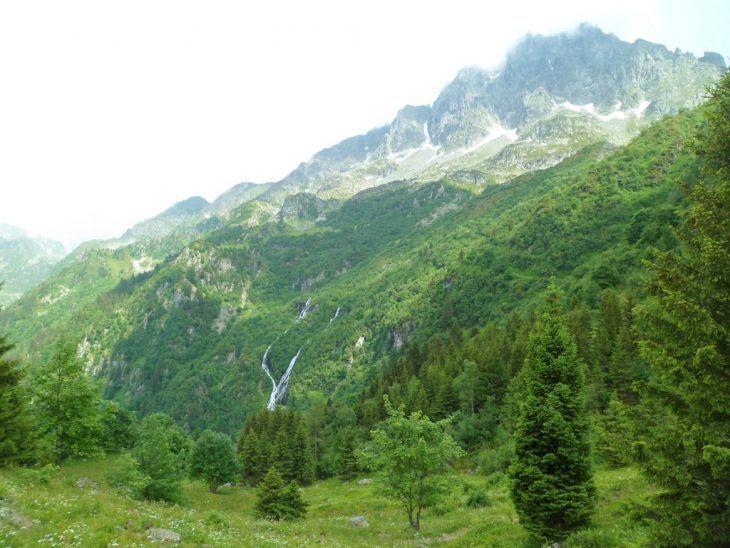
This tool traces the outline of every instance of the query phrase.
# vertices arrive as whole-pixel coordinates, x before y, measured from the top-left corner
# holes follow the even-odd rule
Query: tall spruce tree
[[[0,467],[18,463],[30,458],[31,437],[32,426],[27,409],[27,398],[21,385],[23,376],[18,362],[5,356],[12,348],[5,335],[0,335]]]
[[[560,296],[552,284],[547,297],[547,307],[535,327],[529,341],[525,366],[526,396],[522,403],[515,433],[515,460],[510,469],[512,498],[523,526],[538,539],[551,542],[563,540],[572,531],[588,523],[594,507],[595,489],[592,478],[587,437],[588,424],[585,410],[582,366],[576,352],[576,347],[564,324],[558,301]]]
[[[290,520],[303,518],[306,513],[306,504],[303,500],[299,489],[295,482],[285,484],[281,475],[275,467],[271,467],[264,477],[257,490],[258,499],[255,506],[257,516],[264,519],[273,520]]]
[[[654,275],[648,289],[653,298],[641,309],[645,338],[640,343],[640,353],[650,364],[652,377],[647,386],[648,401],[657,414],[655,423],[647,432],[645,469],[662,488],[651,515],[655,521],[654,543],[661,546],[730,546],[730,73],[712,91],[706,107],[707,121],[695,147],[702,162],[703,181],[689,188],[690,208],[678,235],[681,243],[679,251],[659,253],[650,267]]]

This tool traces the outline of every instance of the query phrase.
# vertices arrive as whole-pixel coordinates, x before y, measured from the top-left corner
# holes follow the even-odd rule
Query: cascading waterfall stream
[[[262,368],[272,383],[272,391],[267,406],[268,411],[273,411],[280,402],[284,400],[287,394],[293,369],[301,353],[303,347],[299,349],[295,355],[290,361],[288,366],[278,383],[271,373],[269,358],[269,353],[273,344],[288,333],[288,328],[283,334],[278,337],[274,342],[267,347],[262,359]],[[311,308],[312,302],[309,297],[294,323],[298,323],[306,317]],[[335,315],[330,322],[336,318],[340,310],[339,306]]]
[[[288,390],[291,374],[296,363],[300,355],[302,348],[300,348],[296,354],[291,360],[285,372],[277,383],[271,374],[268,361],[269,359],[268,355],[272,345],[269,345],[262,359],[262,368],[270,379],[272,383],[272,391],[267,406],[268,410],[273,411],[280,402],[286,397]]]
[[[329,320],[329,324],[331,324],[334,320],[338,318],[341,308],[342,307],[338,307],[333,317]]]
[[[300,312],[296,320],[297,324],[298,323],[306,317],[311,308],[311,298],[308,298],[304,306]]]

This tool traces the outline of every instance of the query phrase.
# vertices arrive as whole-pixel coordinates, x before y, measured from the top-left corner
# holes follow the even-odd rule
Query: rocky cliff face
[[[585,23],[573,32],[550,36],[527,36],[508,56],[503,66],[492,72],[475,67],[463,69],[430,106],[405,106],[389,125],[349,139],[320,152],[262,195],[264,201],[280,205],[287,194],[303,191],[326,197],[345,198],[363,189],[400,179],[429,180],[448,176],[482,183],[502,182],[535,166],[547,167],[554,164],[591,142],[624,143],[650,121],[703,101],[706,86],[716,80],[726,68],[722,56],[709,51],[701,58],[642,40],[630,44]]]

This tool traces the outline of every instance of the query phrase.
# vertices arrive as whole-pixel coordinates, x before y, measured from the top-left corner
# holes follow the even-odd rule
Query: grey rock
[[[364,478],[357,481],[358,486],[359,485],[366,485],[371,483],[371,479],[367,478]]]
[[[79,488],[84,489],[89,489],[95,491],[99,489],[95,481],[87,477],[82,477],[77,480],[75,485]]]
[[[362,528],[370,526],[364,516],[357,516],[355,517],[354,517],[349,520],[351,525],[355,527],[359,527]]]
[[[2,507],[4,508],[0,508],[0,523],[4,523],[17,528],[22,529],[33,527],[33,520],[21,512],[8,508]]]
[[[180,534],[176,532],[167,529],[159,528],[149,528],[147,531],[148,537],[153,540],[156,540],[162,542],[166,542],[177,543],[181,542],[182,538]]]

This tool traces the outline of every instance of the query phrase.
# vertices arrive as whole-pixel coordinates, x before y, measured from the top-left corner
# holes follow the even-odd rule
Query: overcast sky
[[[510,47],[526,32],[545,34],[571,29],[586,20],[625,40],[646,39],[701,55],[707,49],[730,55],[730,3],[724,0],[575,2],[397,1],[198,1],[9,1],[0,2],[0,220],[74,245],[86,239],[115,237],[136,222],[154,215],[187,196],[200,195],[210,200],[240,181],[277,181],[320,149],[389,122],[404,104],[430,104],[461,67],[475,65],[489,68],[499,64]]]

